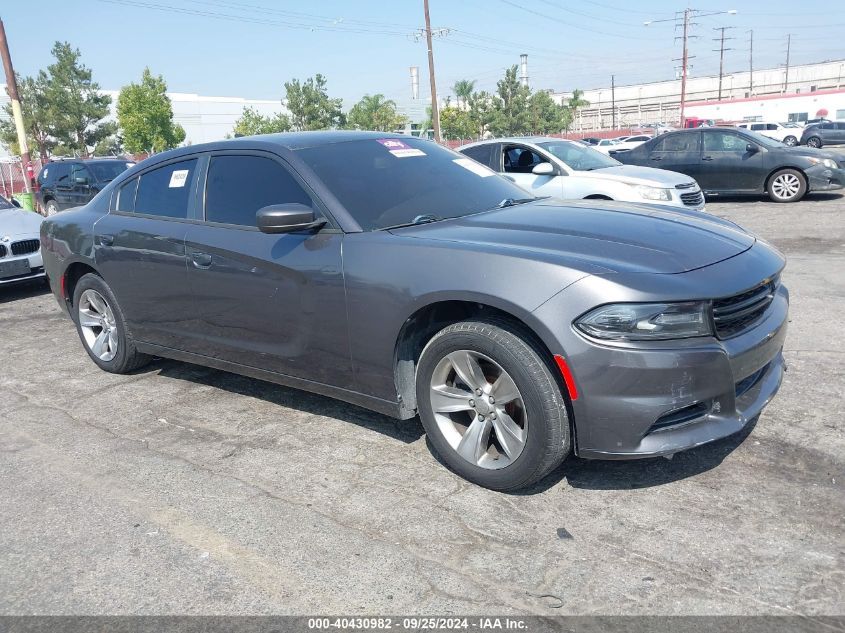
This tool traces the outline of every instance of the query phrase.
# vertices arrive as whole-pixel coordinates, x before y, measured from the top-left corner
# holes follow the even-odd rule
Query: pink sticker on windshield
[[[377,139],[377,142],[383,145],[393,156],[400,158],[415,156],[425,156],[426,154],[420,150],[412,147],[400,140],[396,139]]]

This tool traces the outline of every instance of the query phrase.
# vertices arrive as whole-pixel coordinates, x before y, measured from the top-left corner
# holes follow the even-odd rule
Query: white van
[[[793,146],[797,145],[800,139],[802,130],[801,128],[789,128],[777,122],[762,122],[757,121],[753,122],[738,123],[736,127],[756,132],[773,139],[780,141],[789,146]]]

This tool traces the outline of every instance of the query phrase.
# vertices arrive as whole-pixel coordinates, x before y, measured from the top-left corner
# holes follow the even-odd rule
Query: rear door
[[[749,193],[762,190],[762,181],[764,177],[764,150],[747,138],[737,133],[723,130],[704,130],[700,169],[696,178],[704,191]],[[749,144],[757,150],[752,152],[746,151]]]
[[[194,195],[203,158],[193,156],[174,160],[149,170],[121,185],[112,198],[112,211],[95,223],[95,256],[99,269],[114,292],[134,337],[141,341],[183,350],[188,349],[191,335],[192,304],[188,284],[184,237],[195,215]]]
[[[187,235],[188,274],[197,322],[193,352],[239,364],[342,387],[352,387],[342,260],[343,233],[330,223],[318,231],[268,235],[256,229],[256,211],[271,204],[300,203],[312,207],[318,216],[329,216],[305,184],[279,157],[265,152],[212,152],[204,185],[200,187],[201,221],[188,227]]]
[[[657,139],[645,161],[641,160],[637,163],[647,166],[679,172],[695,178],[699,170],[700,160],[699,148],[701,131],[690,131],[688,132],[668,133]]]
[[[834,139],[832,142],[839,144],[845,143],[845,122],[835,122],[834,125],[833,137]]]
[[[53,172],[51,178],[53,182],[53,192],[56,203],[60,210],[73,206],[73,187],[71,177],[71,164],[60,162],[54,162],[50,168]]]

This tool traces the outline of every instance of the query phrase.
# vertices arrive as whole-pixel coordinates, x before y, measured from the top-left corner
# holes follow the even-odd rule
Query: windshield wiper
[[[431,214],[423,214],[416,216],[411,222],[402,223],[380,228],[379,230],[387,230],[435,222],[443,220],[445,218]]]
[[[504,199],[499,203],[491,209],[500,209],[508,207],[514,206],[531,202],[550,198],[550,196],[541,196],[543,197],[522,198],[518,199],[512,198],[508,198]]]

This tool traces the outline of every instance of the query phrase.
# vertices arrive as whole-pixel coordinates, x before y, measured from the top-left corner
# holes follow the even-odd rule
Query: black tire
[[[807,139],[807,143],[806,143],[808,147],[819,148],[823,147],[823,143],[820,137],[816,136],[812,136]]]
[[[416,383],[419,415],[434,450],[450,469],[466,479],[481,486],[500,491],[512,491],[532,485],[548,474],[562,462],[570,451],[571,441],[570,427],[565,400],[559,383],[542,357],[537,345],[507,321],[493,319],[461,322],[445,327],[431,339],[423,351],[418,365]],[[450,353],[467,350],[484,355],[493,360],[512,378],[522,397],[528,422],[523,450],[511,464],[499,469],[484,468],[461,457],[445,438],[435,418],[429,393],[434,372],[440,362]]]
[[[807,191],[807,181],[804,175],[800,171],[793,169],[781,169],[774,173],[769,179],[767,186],[768,195],[773,202],[784,203],[796,202],[802,199]],[[787,190],[783,186],[779,186],[778,180],[787,181],[794,184],[797,179],[797,187],[792,187],[788,193],[780,193]]]
[[[784,138],[783,142],[788,146],[796,146],[798,143],[798,139],[794,136],[791,135]]]
[[[45,213],[47,217],[52,216],[58,214],[59,210],[57,203],[53,200],[49,200],[45,205]]]
[[[112,291],[102,278],[95,274],[89,272],[79,279],[74,290],[73,303],[71,307],[71,313],[83,346],[91,359],[103,370],[111,373],[124,374],[137,369],[150,362],[151,357],[137,351],[135,344],[127,331],[123,314],[117,301]],[[80,321],[79,309],[80,301],[85,290],[92,290],[98,293],[105,299],[114,316],[114,330],[117,336],[117,350],[113,358],[109,360],[104,360],[94,354],[85,339]]]

